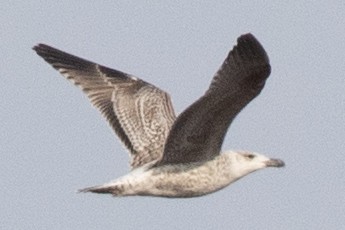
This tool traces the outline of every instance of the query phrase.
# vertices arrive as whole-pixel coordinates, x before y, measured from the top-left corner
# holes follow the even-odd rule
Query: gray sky
[[[4,1],[0,4],[1,53],[0,67],[1,91],[0,176],[1,180],[0,199],[0,229],[9,229],[338,229],[345,224],[345,169],[344,165],[345,131],[345,30],[344,1],[258,1],[199,1],[171,1],[162,3],[138,1],[101,1],[97,3],[66,1]],[[283,159],[287,165],[284,169],[266,169],[250,175],[221,191],[204,197],[189,199],[172,199],[141,197],[113,198],[107,195],[77,194],[77,189],[106,182],[126,173],[129,169],[127,153],[97,110],[93,108],[81,91],[68,82],[32,51],[31,47],[39,42],[45,43],[104,65],[136,75],[170,93],[177,113],[181,112],[207,89],[213,75],[235,43],[238,36],[251,31],[267,50],[272,66],[272,73],[261,95],[242,111],[231,127],[222,149],[246,149]]]

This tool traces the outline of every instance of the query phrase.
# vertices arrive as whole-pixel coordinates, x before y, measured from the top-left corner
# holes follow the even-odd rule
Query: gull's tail
[[[94,186],[81,189],[78,190],[78,193],[85,193],[90,192],[94,193],[107,194],[111,194],[114,196],[120,196],[123,194],[123,190],[122,186],[118,185],[110,184],[103,184],[105,185]]]

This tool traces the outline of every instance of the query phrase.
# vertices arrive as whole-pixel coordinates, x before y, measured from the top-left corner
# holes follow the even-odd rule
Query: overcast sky
[[[276,229],[339,229],[345,225],[345,114],[345,1],[207,1],[164,1],[100,1],[96,4],[83,1],[4,1],[0,6],[1,55],[0,64],[1,89],[0,136],[0,221],[0,229]],[[127,173],[129,169],[129,159],[126,151],[98,111],[91,106],[85,95],[35,54],[31,47],[40,42],[45,43],[96,62],[137,76],[170,93],[176,112],[180,113],[205,92],[214,74],[236,42],[237,37],[248,32],[253,33],[263,45],[270,58],[272,72],[262,93],[240,113],[230,128],[222,149],[247,149],[285,160],[287,166],[282,169],[268,169],[251,174],[219,192],[203,197],[188,199],[173,199],[142,197],[114,198],[108,195],[76,194],[77,189],[106,182]]]

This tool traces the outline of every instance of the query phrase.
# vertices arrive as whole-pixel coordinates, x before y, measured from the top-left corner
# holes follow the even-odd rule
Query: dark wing
[[[169,95],[158,88],[133,76],[83,59],[43,44],[39,44],[33,48],[37,53],[40,56],[62,74],[64,77],[80,87],[89,98],[92,104],[99,109],[121,140],[130,151],[132,158],[131,167],[138,167],[161,157],[163,152],[165,140],[172,125],[175,119],[175,116]]]
[[[268,57],[264,49],[252,34],[246,34],[238,38],[238,43],[229,54],[220,68],[214,77],[209,88],[203,96],[189,107],[183,113],[179,115],[172,128],[167,139],[162,160],[155,165],[173,164],[204,161],[212,159],[220,153],[221,147],[226,133],[229,126],[237,114],[254,98],[260,93],[270,73],[270,66]]]

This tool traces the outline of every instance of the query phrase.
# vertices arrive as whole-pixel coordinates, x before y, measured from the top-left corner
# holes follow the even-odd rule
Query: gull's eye
[[[249,159],[251,159],[255,158],[255,155],[253,154],[245,154],[245,157]]]

